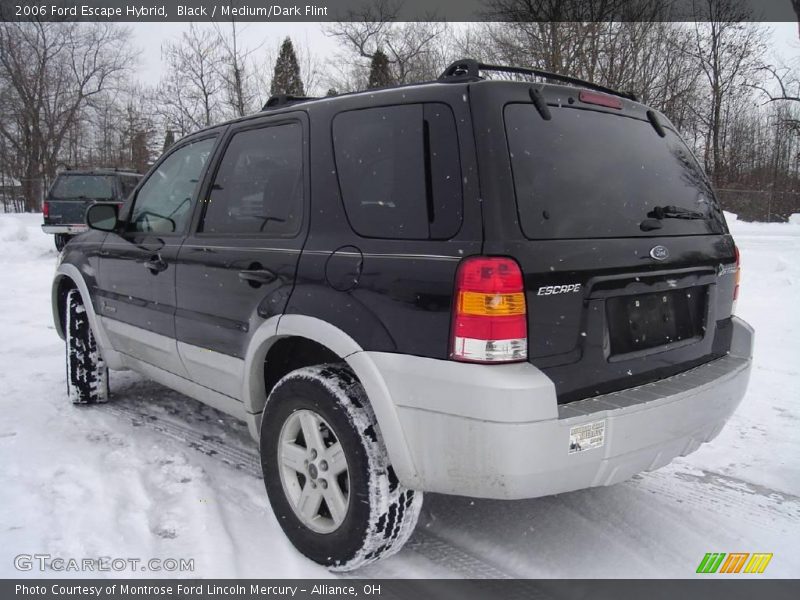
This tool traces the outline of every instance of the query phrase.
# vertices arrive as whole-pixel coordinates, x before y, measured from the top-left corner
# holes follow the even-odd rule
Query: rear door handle
[[[238,272],[239,279],[257,287],[263,284],[271,283],[277,279],[277,276],[274,272],[267,269],[253,269],[251,270],[244,270]]]
[[[167,269],[168,265],[160,256],[155,256],[150,259],[142,263],[144,267],[154,274],[159,273]]]

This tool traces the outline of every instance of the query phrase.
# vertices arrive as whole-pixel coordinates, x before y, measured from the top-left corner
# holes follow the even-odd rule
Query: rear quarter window
[[[545,122],[531,104],[508,104],[504,112],[506,133],[521,228],[529,239],[559,239],[719,234],[725,231],[720,211],[706,177],[693,155],[677,134],[667,128],[664,139],[658,135],[649,122],[604,112],[564,107],[551,107],[552,119]],[[656,206],[677,206],[702,214],[702,220],[664,219],[659,229],[644,232],[639,225]]]
[[[364,237],[399,239],[449,239],[459,230],[462,218],[462,196],[459,148],[454,116],[448,105],[437,103],[389,106],[344,112],[336,116],[333,122],[334,151],[341,193],[348,219],[355,232]]]

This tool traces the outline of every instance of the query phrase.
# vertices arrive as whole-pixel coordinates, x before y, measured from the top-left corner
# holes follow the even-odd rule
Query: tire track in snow
[[[236,446],[218,436],[201,433],[195,429],[147,412],[140,407],[133,408],[122,401],[113,401],[103,406],[101,410],[131,421],[134,426],[144,426],[182,443],[237,470],[257,478],[262,479],[260,458],[255,450]],[[478,557],[449,543],[419,526],[401,552],[409,551],[423,558],[439,568],[465,578],[498,579],[514,579],[516,575],[510,574]],[[354,578],[373,577],[380,577],[384,574],[380,563],[374,563],[345,576]]]
[[[659,497],[688,507],[716,514],[723,508],[732,509],[731,513],[744,520],[759,527],[779,532],[786,532],[788,528],[800,524],[800,497],[776,491],[772,489],[722,474],[706,471],[683,471],[679,468],[644,473],[622,484],[655,494]],[[676,486],[676,480],[683,482]]]

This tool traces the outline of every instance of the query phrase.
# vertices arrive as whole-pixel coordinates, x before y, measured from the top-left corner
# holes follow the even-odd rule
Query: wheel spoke
[[[297,509],[302,516],[310,522],[318,515],[322,499],[322,495],[319,488],[313,488],[308,480],[298,500]]]
[[[291,442],[283,442],[280,447],[280,461],[284,466],[292,469],[297,472],[305,473],[305,462],[307,458],[307,450]]]
[[[315,449],[319,454],[325,449],[320,429],[320,419],[313,413],[309,411],[303,411],[300,417],[301,426],[306,445],[310,449]]]
[[[335,476],[343,472],[347,469],[347,463],[343,448],[339,442],[336,442],[326,450],[326,459],[328,466],[328,470],[331,475]]]
[[[347,510],[347,499],[344,495],[335,479],[322,492],[334,523],[338,525],[344,520]]]

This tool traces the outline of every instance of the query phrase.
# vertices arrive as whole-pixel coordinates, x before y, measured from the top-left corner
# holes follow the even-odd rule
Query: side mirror
[[[98,203],[90,206],[86,213],[86,224],[92,229],[108,232],[114,231],[117,227],[119,223],[118,216],[118,205],[109,203]]]

